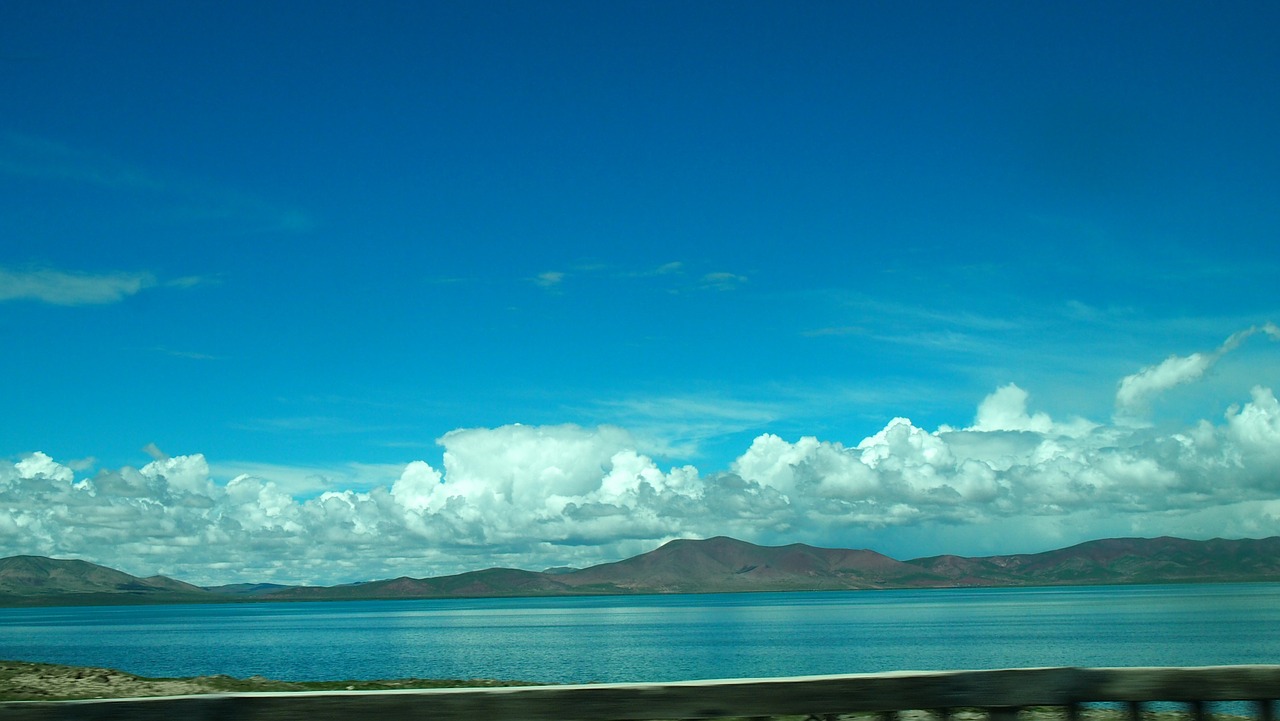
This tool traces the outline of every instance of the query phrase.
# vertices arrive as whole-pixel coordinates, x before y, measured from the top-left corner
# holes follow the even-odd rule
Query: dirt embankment
[[[418,689],[534,685],[526,682],[508,682],[485,679],[463,680],[408,679],[368,681],[323,681],[297,682],[277,681],[258,676],[239,678],[222,675],[181,678],[148,678],[110,669],[10,661],[0,661],[0,703],[11,701],[43,701],[250,692]],[[1188,711],[1144,710],[1136,717],[1113,704],[1083,708],[1080,721],[1195,721]],[[897,714],[898,721],[989,721],[993,718],[989,711],[977,709],[953,709],[949,715],[936,711],[902,711]],[[1018,710],[1017,721],[1070,721],[1067,709],[1059,707],[1036,707]],[[858,713],[829,715],[824,718],[842,721],[883,721],[880,713]],[[1256,721],[1255,717],[1214,712],[1212,721]],[[805,716],[775,717],[773,721],[807,721]],[[744,718],[729,721],[750,721]]]
[[[519,682],[505,682],[485,679],[471,680],[442,680],[410,679],[371,681],[340,681],[294,682],[276,681],[257,676],[242,679],[223,675],[182,678],[147,678],[112,669],[68,666],[14,661],[0,661],[0,701],[91,699],[266,691],[359,690],[530,685]]]

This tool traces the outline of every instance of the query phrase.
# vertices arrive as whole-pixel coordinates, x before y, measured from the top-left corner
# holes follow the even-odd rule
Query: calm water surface
[[[731,594],[589,598],[451,600],[0,609],[0,658],[112,667],[150,676],[223,674],[294,679],[493,678],[552,682],[639,681],[942,669],[1075,665],[1106,666],[1280,663],[1280,584],[1210,585]]]

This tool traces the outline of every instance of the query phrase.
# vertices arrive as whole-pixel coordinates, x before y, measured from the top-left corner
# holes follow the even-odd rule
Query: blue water
[[[965,589],[528,599],[498,599],[0,609],[0,658],[112,667],[152,677],[221,674],[292,679],[491,678],[557,682],[647,681],[917,670],[1075,665],[1088,666],[1199,665],[1280,663],[1280,583],[1013,589]]]

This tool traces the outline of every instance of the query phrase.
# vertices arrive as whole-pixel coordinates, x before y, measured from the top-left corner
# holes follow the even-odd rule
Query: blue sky
[[[0,475],[13,510],[0,526],[0,551],[48,553],[217,581],[216,560],[243,556],[264,580],[354,580],[368,570],[424,575],[497,563],[527,567],[612,560],[672,537],[730,534],[757,541],[871,546],[895,555],[1033,551],[1104,535],[1273,535],[1280,526],[1275,439],[1277,231],[1280,227],[1280,49],[1273,36],[1280,10],[1265,3],[599,3],[53,2],[5,4],[0,23],[0,326],[10,346],[0,357]],[[895,418],[909,419],[915,441],[890,442]],[[1195,437],[1195,458],[1170,451]]]

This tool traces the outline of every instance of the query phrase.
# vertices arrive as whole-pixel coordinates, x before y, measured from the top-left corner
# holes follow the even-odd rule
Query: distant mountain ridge
[[[1280,580],[1280,538],[1195,541],[1169,537],[1151,539],[1133,538],[1103,539],[1043,553],[973,558],[938,556],[913,560],[909,563],[943,576],[959,585],[1032,585],[1263,581]]]
[[[139,603],[178,603],[204,600],[210,593],[203,588],[162,576],[140,578],[119,571],[80,560],[61,560],[35,556],[16,556],[0,559],[0,605],[27,605],[47,598],[77,604],[108,605]]]
[[[705,540],[675,540],[649,553],[613,563],[599,565],[559,577],[576,588],[641,593],[723,592],[753,590],[818,590],[863,589],[910,585],[926,579],[920,569],[870,550],[830,549],[798,544],[776,547],[759,546],[727,537],[717,537]]]
[[[541,572],[494,568],[432,578],[399,578],[328,587],[243,583],[202,588],[161,576],[141,578],[84,561],[21,556],[0,559],[0,605],[48,605],[439,598],[826,590],[1195,582],[1280,581],[1280,538],[1195,541],[1170,537],[1102,539],[1048,552],[971,558],[947,555],[899,561],[871,550],[820,548],[797,543],[784,546],[761,546],[726,537],[701,540],[676,540],[636,557],[581,569],[556,568]]]

